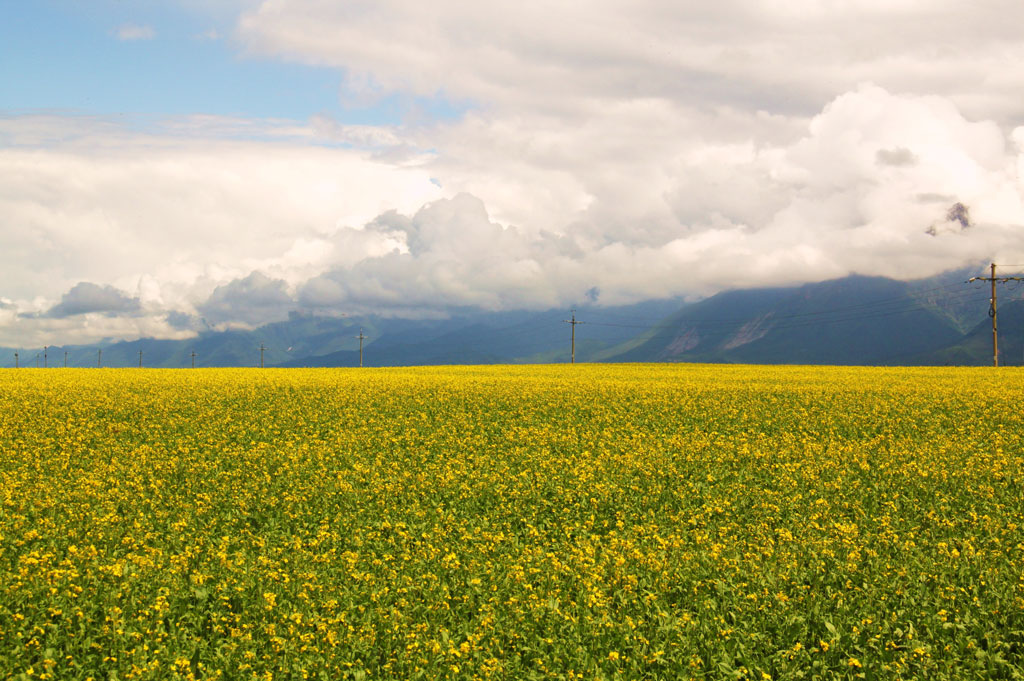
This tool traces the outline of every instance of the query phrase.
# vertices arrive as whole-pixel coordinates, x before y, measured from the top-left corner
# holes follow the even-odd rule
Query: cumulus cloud
[[[91,313],[102,313],[108,316],[114,316],[139,313],[141,306],[138,297],[130,297],[121,291],[112,286],[103,286],[88,282],[80,282],[63,295],[60,302],[46,312],[45,316],[53,318],[63,318]]]
[[[381,216],[366,227],[365,233],[376,234],[400,247],[373,257],[366,257],[349,266],[335,267],[305,283],[299,290],[298,299],[305,307],[352,309],[360,311],[424,308],[441,309],[455,305],[494,309],[510,309],[558,304],[562,296],[553,286],[543,265],[566,254],[557,237],[547,234],[531,237],[514,227],[500,225],[490,220],[483,202],[466,193],[447,200],[441,200],[427,205],[410,218],[393,212]]]
[[[119,41],[130,41],[151,40],[156,37],[156,33],[152,26],[132,24],[122,24],[115,30],[115,34]]]
[[[345,226],[361,226],[390,209],[409,212],[442,195],[428,171],[414,155],[381,161],[377,149],[309,145],[315,134],[309,126],[282,136],[276,122],[253,122],[241,127],[234,120],[184,118],[139,128],[101,117],[0,116],[0,228],[5,246],[0,250],[0,295],[16,306],[18,315],[3,320],[0,344],[36,334],[46,342],[76,342],[97,337],[96,320],[75,326],[26,320],[59,304],[62,294],[82,280],[115,287],[139,297],[149,328],[162,335],[179,333],[164,317],[172,309],[191,314],[218,286],[257,270],[296,285],[325,268],[326,239]],[[107,320],[109,333],[139,334],[139,327]],[[392,247],[372,239],[358,257]]]
[[[689,193],[688,205],[699,208],[705,190],[732,196],[728,218],[748,222],[774,214],[772,203],[781,188],[777,178],[746,173],[732,186],[729,175],[689,177],[693,190],[680,192],[678,174],[703,154],[712,174],[732,163],[770,165],[765,155],[796,143],[825,105],[870,83],[901,97],[930,98],[918,135],[947,113],[1008,128],[1024,115],[1024,71],[1005,68],[1009,57],[1024,58],[1011,18],[1024,19],[1024,7],[1004,0],[986,0],[967,8],[955,2],[877,1],[765,3],[736,0],[710,4],[606,0],[586,4],[500,1],[469,7],[457,0],[441,0],[428,6],[408,0],[359,0],[345,4],[318,0],[268,0],[241,18],[238,38],[254,53],[337,67],[347,80],[343,98],[358,92],[438,94],[477,104],[459,121],[425,130],[423,143],[438,150],[434,176],[450,194],[466,191],[484,200],[494,218],[530,230],[563,230],[583,213],[594,238],[660,240],[674,230],[675,212],[661,198],[667,194]],[[870,153],[880,169],[915,161],[905,140],[892,139]],[[877,128],[878,118],[866,107],[858,113]]]
[[[617,183],[601,188],[601,171],[573,173],[574,180],[593,189],[590,203],[554,229],[526,229],[495,221],[486,203],[468,194],[432,204],[409,217],[393,213],[380,216],[361,233],[388,235],[405,247],[327,271],[299,287],[298,302],[311,307],[365,305],[372,309],[453,304],[486,307],[540,307],[576,303],[596,290],[600,301],[610,303],[716,291],[722,287],[722,272],[728,272],[730,285],[750,286],[787,284],[859,273],[909,278],[925,276],[997,255],[1017,260],[1024,252],[1024,209],[1017,165],[1020,152],[993,122],[971,122],[944,98],[897,95],[867,84],[836,98],[807,122],[801,136],[787,143],[707,141],[685,136],[663,156],[646,154],[654,169],[616,176]]]
[[[210,325],[240,323],[250,325],[255,325],[277,321],[287,317],[288,310],[293,306],[293,301],[287,290],[287,285],[283,280],[271,278],[260,272],[254,272],[244,278],[235,280],[217,287],[206,301],[197,307],[198,311]]]
[[[345,225],[362,225],[389,209],[409,211],[440,195],[427,170],[413,165],[378,162],[367,151],[307,146],[288,141],[225,140],[212,137],[141,133],[73,120],[62,130],[57,122],[26,117],[0,119],[0,135],[21,141],[0,149],[0,207],[6,246],[0,250],[0,293],[13,300],[30,301],[40,296],[53,300],[80,280],[99,282],[134,290],[145,276],[157,283],[143,294],[143,302],[157,302],[173,308],[204,299],[220,283],[258,269],[297,282],[316,267],[318,240]]]

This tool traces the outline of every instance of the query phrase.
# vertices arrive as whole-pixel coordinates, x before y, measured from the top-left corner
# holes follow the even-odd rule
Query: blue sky
[[[720,0],[713,2],[646,0],[0,0],[0,346],[86,342],[102,338],[185,337],[203,328],[251,327],[288,317],[288,313],[425,315],[456,308],[515,309],[566,308],[600,290],[598,304],[619,304],[672,296],[704,297],[723,288],[789,285],[858,273],[915,278],[981,262],[1024,263],[1024,5],[1018,0]],[[946,218],[957,202],[970,211],[970,225]]]
[[[93,114],[207,115],[304,120],[316,115],[327,115],[342,123],[370,125],[398,124],[412,115],[443,119],[459,116],[460,110],[440,97],[416,97],[393,92],[370,104],[342,100],[342,76],[338,69],[250,55],[233,39],[235,14],[159,2],[95,0],[3,0],[0,32],[0,109],[12,113],[54,110]],[[121,39],[118,32],[129,27],[152,30],[152,37]]]

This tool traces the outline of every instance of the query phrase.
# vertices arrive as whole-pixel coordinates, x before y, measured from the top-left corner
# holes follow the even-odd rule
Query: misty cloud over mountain
[[[209,324],[232,323],[258,325],[266,320],[276,320],[285,316],[294,303],[287,290],[285,281],[272,279],[259,272],[254,272],[244,278],[235,280],[217,287],[206,301],[196,306],[197,311]]]

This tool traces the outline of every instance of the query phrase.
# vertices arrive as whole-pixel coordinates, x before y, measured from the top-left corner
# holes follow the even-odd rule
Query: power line
[[[978,281],[988,281],[991,285],[991,293],[989,315],[992,321],[993,363],[993,367],[998,367],[998,342],[997,319],[997,283],[1006,283],[1012,281],[1024,281],[1024,277],[997,277],[996,272],[997,264],[991,263],[991,277],[972,277],[967,283]]]
[[[363,330],[364,329],[360,328],[360,332],[358,337],[359,343],[359,367],[362,368],[363,366],[363,342],[367,337],[363,335]]]
[[[575,364],[575,326],[584,322],[575,320],[575,311],[574,309],[570,320],[562,320],[563,322],[571,325],[571,363]]]

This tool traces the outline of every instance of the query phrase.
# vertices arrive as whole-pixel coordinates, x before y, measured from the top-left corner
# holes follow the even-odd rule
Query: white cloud
[[[900,2],[796,0],[784,3],[732,0],[712,3],[668,2],[661,0],[594,0],[590,2],[524,0],[495,0],[485,3],[439,0],[427,4],[410,0],[267,0],[240,21],[240,35],[251,51],[344,69],[353,87],[431,94],[441,92],[497,107],[565,115],[582,113],[587,106],[613,100],[656,99],[810,115],[826,101],[866,80],[892,90],[947,96],[971,117],[1019,118],[1024,109],[1019,96],[1024,74],[1014,67],[1024,56],[1017,28],[1024,19],[1024,7],[1014,0],[982,0],[967,5],[957,0],[909,0]]]
[[[146,25],[128,24],[124,24],[115,29],[115,34],[118,40],[125,41],[153,40],[156,36],[156,32],[153,27]]]
[[[970,122],[943,97],[896,96],[878,87],[865,85],[835,99],[805,124],[802,136],[787,142],[764,143],[706,139],[698,133],[708,126],[688,125],[683,111],[674,125],[666,114],[662,120],[671,132],[646,146],[609,142],[602,150],[600,129],[568,130],[550,145],[529,130],[507,125],[497,135],[475,134],[476,120],[456,124],[450,134],[465,133],[465,146],[496,162],[508,147],[522,146],[521,169],[491,164],[490,178],[509,195],[495,193],[504,212],[529,217],[534,210],[513,205],[516,192],[525,203],[562,177],[567,178],[525,228],[494,220],[491,204],[466,195],[424,208],[411,217],[384,216],[361,235],[379,232],[405,244],[407,248],[336,267],[300,288],[299,301],[312,307],[351,306],[371,309],[398,306],[474,305],[487,308],[540,307],[577,303],[595,286],[606,304],[712,291],[725,287],[788,284],[858,273],[907,278],[925,276],[990,257],[1006,257],[1017,263],[1024,254],[1024,208],[1017,165],[1021,154],[993,122]],[[950,206],[959,200],[969,207],[974,226],[929,233],[930,227],[947,223]],[[559,195],[573,206],[562,210],[553,205]],[[487,149],[486,138],[498,139],[498,150]],[[438,165],[452,164],[451,155],[442,154]],[[526,176],[535,169],[534,185]]]
[[[4,248],[0,250],[0,294],[24,313],[38,314],[55,305],[63,294],[80,281],[116,286],[159,315],[168,309],[192,310],[223,283],[259,268],[294,285],[315,273],[323,256],[316,246],[343,226],[361,226],[386,210],[412,211],[440,195],[427,170],[414,164],[380,162],[368,151],[308,146],[288,141],[246,141],[164,134],[142,134],[87,120],[71,121],[62,131],[57,121],[25,117],[0,119],[0,140],[9,140],[0,150],[0,211]],[[0,344],[16,342],[15,336],[30,333],[27,322],[0,331]],[[66,328],[47,322],[46,329]]]
[[[242,18],[238,35],[252,52],[338,68],[347,77],[346,97],[365,89],[372,98],[394,91],[447,96],[477,104],[460,123],[428,130],[423,145],[438,149],[436,178],[448,189],[481,196],[496,219],[532,229],[562,230],[586,206],[614,239],[631,230],[662,233],[674,221],[659,195],[675,191],[674,173],[693,153],[745,153],[792,143],[803,135],[808,120],[838,96],[868,81],[899,95],[928,96],[973,120],[991,120],[1004,127],[1024,117],[1024,71],[1013,66],[1024,61],[1024,46],[1014,26],[1024,19],[1024,5],[1006,0],[989,0],[966,6],[953,0],[823,2],[807,0],[768,4],[744,0],[700,4],[642,0],[601,0],[585,3],[500,0],[481,4],[444,0],[426,5],[408,0],[359,0],[343,4],[322,0],[268,0]],[[750,220],[761,204],[746,198],[750,192],[766,198],[778,189],[777,183],[749,175],[744,178],[742,205],[732,211]]]

